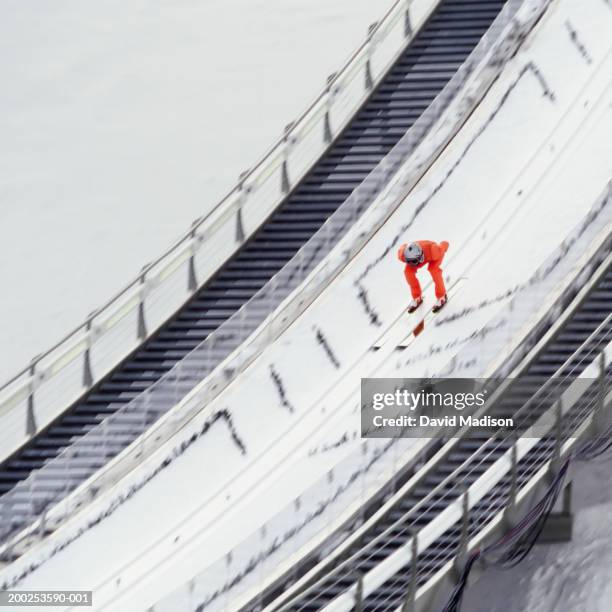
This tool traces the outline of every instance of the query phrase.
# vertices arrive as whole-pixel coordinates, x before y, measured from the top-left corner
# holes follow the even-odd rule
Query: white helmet
[[[406,262],[411,265],[418,265],[422,263],[424,259],[424,254],[423,250],[419,244],[415,242],[406,245],[404,251],[404,258]]]

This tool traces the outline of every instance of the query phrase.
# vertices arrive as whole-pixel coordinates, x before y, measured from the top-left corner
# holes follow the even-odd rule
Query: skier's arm
[[[412,296],[415,300],[421,297],[421,287],[417,277],[415,268],[407,264],[404,271],[405,277],[410,287]]]

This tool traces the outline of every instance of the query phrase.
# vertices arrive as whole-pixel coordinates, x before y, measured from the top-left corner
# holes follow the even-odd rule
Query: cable
[[[507,569],[513,567],[525,559],[535,545],[563,487],[563,483],[569,467],[571,457],[567,457],[548,489],[541,499],[518,524],[493,543],[483,548],[479,548],[472,552],[468,558],[458,581],[447,603],[442,612],[459,612],[469,575],[473,566],[479,559],[483,559],[487,565]],[[507,549],[497,557],[487,556],[499,549]]]
[[[442,612],[459,612],[470,573],[476,561],[482,559],[487,565],[504,569],[508,569],[516,566],[526,558],[535,545],[553,509],[561,491],[572,460],[586,461],[599,457],[612,448],[612,426],[594,440],[590,440],[569,454],[564,461],[547,490],[537,504],[533,506],[521,521],[497,540],[484,548],[477,548],[469,555],[458,581],[449,598]],[[499,549],[505,549],[497,558],[490,554]]]

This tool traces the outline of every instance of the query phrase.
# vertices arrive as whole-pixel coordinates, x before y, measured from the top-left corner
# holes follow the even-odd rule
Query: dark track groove
[[[366,177],[397,142],[445,85],[472,50],[503,6],[505,0],[443,0],[432,17],[337,140],[283,203],[257,232],[173,318],[157,333],[86,396],[0,466],[0,495],[9,491],[32,472],[37,470],[110,414],[115,412],[159,378],[226,320],[282,267]],[[105,450],[105,456],[91,460],[73,474],[70,489],[93,473],[134,439],[139,430],[124,426]],[[61,486],[54,480],[49,480],[49,491]],[[12,521],[23,520],[13,512]],[[191,385],[185,385],[184,394],[189,391]],[[151,422],[161,415],[151,415]]]
[[[403,498],[378,521],[341,559],[347,559],[355,555],[355,559],[347,565],[328,569],[324,578],[313,591],[309,591],[283,610],[314,612],[321,609],[354,584],[355,576],[366,573],[396,550],[410,541],[411,531],[421,529],[435,518],[506,451],[511,447],[508,442],[486,455],[488,449],[492,449],[494,442],[487,438],[468,437],[460,440],[450,454],[435,467],[413,491]],[[538,381],[537,386],[550,377],[580,346],[598,327],[612,311],[612,268],[608,268],[588,296],[525,370],[523,376]],[[459,548],[461,526],[456,524],[418,557],[418,585],[422,586],[454,556]],[[406,593],[411,569],[407,565],[366,599],[363,612],[384,612],[397,609]],[[504,507],[510,488],[510,477],[506,476],[474,509],[471,520],[492,519],[495,513]],[[541,440],[519,464],[519,486],[524,485],[539,467],[538,458],[549,457],[555,440],[548,437]],[[494,410],[492,415],[505,417],[514,415],[534,392],[523,386],[512,390]],[[584,355],[591,349],[604,348],[612,335],[612,322],[608,322],[579,354]],[[572,370],[570,380],[574,380],[591,360],[580,366],[574,358],[563,371]],[[529,412],[528,423],[532,423],[544,412],[541,408]],[[363,548],[376,539],[381,538],[366,555]],[[476,524],[470,525],[470,538],[477,533]],[[446,483],[446,478],[458,468],[460,472]],[[426,497],[441,483],[440,488],[425,502]],[[551,402],[544,405],[546,409],[552,406]]]

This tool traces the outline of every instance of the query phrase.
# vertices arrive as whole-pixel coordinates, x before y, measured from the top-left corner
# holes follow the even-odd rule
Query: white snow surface
[[[119,290],[233,187],[240,173],[253,165],[322,89],[326,80],[364,40],[368,27],[390,7],[393,0],[164,0],[160,2],[105,0],[98,2],[4,0],[0,6],[0,309],[0,384],[26,365],[31,358],[49,348]]]
[[[368,374],[414,376],[436,372],[459,350],[461,343],[505,305],[507,291],[524,282],[586,213],[612,174],[609,135],[612,129],[612,38],[612,13],[604,2],[588,0],[589,11],[579,0],[558,0],[460,133],[394,215],[303,316],[195,420],[194,427],[202,425],[213,411],[227,409],[247,452],[242,455],[221,421],[126,503],[20,582],[20,588],[44,588],[70,573],[75,588],[95,588],[106,609],[121,610],[145,607],[204,567],[218,559],[348,455],[360,452],[358,379]],[[450,278],[470,275],[438,323],[425,331],[398,359],[383,360],[368,351],[372,342],[404,309],[408,294],[394,250],[399,240],[413,238],[449,239],[451,245],[445,270]],[[356,279],[364,288],[382,326],[373,325],[357,296]],[[340,364],[339,369],[326,359],[313,331],[322,329]],[[271,375],[271,366],[281,380],[292,411],[283,404]],[[568,19],[589,53],[586,60],[568,33]],[[529,258],[509,258],[519,245],[528,250]],[[413,219],[414,209],[426,201],[421,213]],[[231,579],[232,568],[220,580]],[[497,298],[482,307],[483,299]]]

